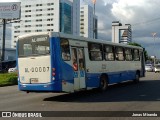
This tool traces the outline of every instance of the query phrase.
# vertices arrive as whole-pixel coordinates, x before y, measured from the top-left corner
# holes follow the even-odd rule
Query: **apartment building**
[[[97,15],[96,17],[93,13],[93,7],[92,7],[88,5],[82,5],[80,9],[80,36],[86,37],[89,38],[93,38],[97,39],[98,37],[97,31],[98,29],[97,30],[98,26],[98,22]]]
[[[122,25],[119,21],[113,21],[112,24],[112,42],[117,43],[123,43],[128,44],[126,43],[132,42],[132,34],[131,25],[129,24]]]
[[[44,32],[48,31],[61,32],[70,34],[77,35],[79,36],[80,26],[80,0],[28,0],[24,1],[21,1],[21,19],[20,23],[13,23],[12,26],[12,45],[14,49],[16,46],[16,41],[18,36],[21,35],[29,33],[38,32]]]

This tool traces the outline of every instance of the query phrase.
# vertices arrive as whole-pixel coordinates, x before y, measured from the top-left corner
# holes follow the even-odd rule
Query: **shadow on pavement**
[[[132,82],[121,83],[119,84],[109,86],[109,88],[104,92],[99,92],[96,90],[92,90],[84,91],[73,93],[65,94],[57,96],[46,98],[45,97],[44,101],[49,101],[68,102],[118,102],[137,101],[160,101],[160,80],[147,80],[143,81],[139,82],[141,83],[135,84]]]

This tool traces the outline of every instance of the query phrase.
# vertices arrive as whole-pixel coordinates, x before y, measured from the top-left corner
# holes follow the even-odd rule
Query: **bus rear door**
[[[73,47],[71,48],[72,56],[72,63],[74,71],[74,89],[75,91],[81,89],[86,88],[85,73],[85,59],[84,52],[84,48],[79,48]]]

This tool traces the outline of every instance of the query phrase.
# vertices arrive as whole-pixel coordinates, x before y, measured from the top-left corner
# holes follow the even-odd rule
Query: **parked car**
[[[145,67],[145,71],[149,72],[153,72],[154,70],[154,66],[151,64],[146,64]]]
[[[155,65],[154,69],[155,73],[158,72],[160,72],[160,64],[156,65]]]
[[[17,71],[16,67],[12,68],[10,68],[8,69],[8,73],[12,73]]]

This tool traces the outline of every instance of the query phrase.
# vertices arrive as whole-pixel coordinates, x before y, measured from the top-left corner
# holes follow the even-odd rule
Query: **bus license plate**
[[[38,78],[32,78],[30,79],[31,83],[38,83]]]

